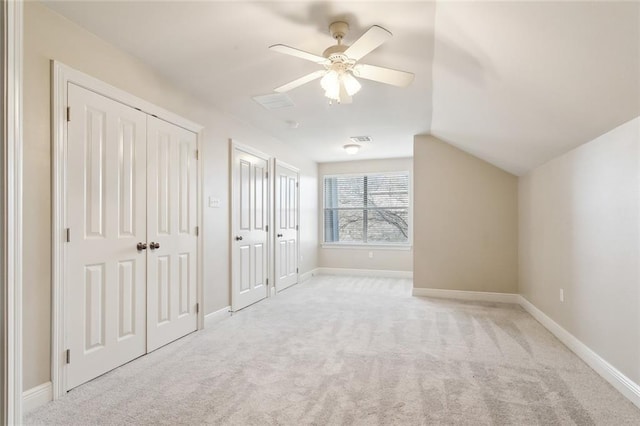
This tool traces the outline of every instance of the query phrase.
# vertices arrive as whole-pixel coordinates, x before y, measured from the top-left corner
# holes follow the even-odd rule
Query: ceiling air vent
[[[357,143],[363,143],[372,142],[372,138],[369,136],[354,136],[349,138],[352,142]]]
[[[290,107],[294,106],[294,104],[290,98],[286,94],[278,93],[263,95],[253,97],[252,99],[265,108],[269,110],[272,110]]]

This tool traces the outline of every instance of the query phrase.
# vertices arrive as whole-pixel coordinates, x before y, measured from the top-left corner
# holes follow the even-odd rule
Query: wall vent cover
[[[372,138],[369,136],[353,136],[349,138],[352,142],[359,143],[372,142]]]
[[[293,102],[286,94],[279,93],[270,94],[255,96],[252,99],[265,108],[269,110],[273,110],[295,106]]]

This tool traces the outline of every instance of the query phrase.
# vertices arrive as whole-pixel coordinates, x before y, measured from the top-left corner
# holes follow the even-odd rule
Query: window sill
[[[342,243],[338,244],[326,243],[322,243],[321,246],[322,249],[350,249],[373,250],[393,250],[408,251],[412,250],[412,245],[408,244],[372,244]]]

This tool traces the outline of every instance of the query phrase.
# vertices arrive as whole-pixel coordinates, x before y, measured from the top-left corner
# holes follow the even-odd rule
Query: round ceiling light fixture
[[[352,155],[357,154],[361,146],[357,144],[347,144],[343,146],[343,147],[347,154]]]

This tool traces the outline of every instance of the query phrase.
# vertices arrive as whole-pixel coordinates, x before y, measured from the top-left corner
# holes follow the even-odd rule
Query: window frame
[[[321,221],[322,233],[321,248],[330,248],[377,249],[402,250],[409,250],[412,248],[413,206],[413,178],[411,170],[404,170],[398,170],[367,172],[349,173],[335,173],[322,175],[320,196],[322,197],[322,216]],[[408,180],[408,204],[407,208],[408,212],[407,242],[392,242],[388,243],[378,242],[326,242],[325,214],[327,210],[325,192],[325,180],[328,178],[343,178],[373,176],[392,176],[399,175],[407,176]],[[367,207],[357,210],[370,211]],[[367,231],[363,224],[363,232]]]

